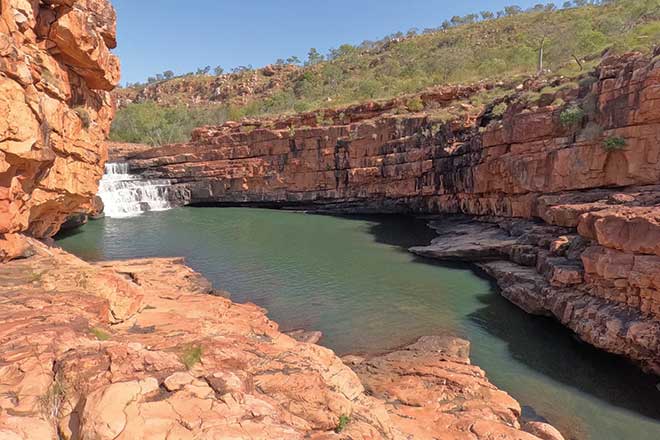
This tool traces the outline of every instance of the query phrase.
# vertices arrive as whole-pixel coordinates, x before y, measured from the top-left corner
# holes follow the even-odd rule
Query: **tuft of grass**
[[[90,333],[95,336],[98,340],[103,341],[109,340],[112,336],[107,332],[100,328],[96,327],[90,329]]]
[[[603,141],[603,147],[607,152],[617,151],[625,149],[626,145],[627,145],[625,139],[621,137],[614,136],[610,136]]]
[[[338,423],[335,429],[335,433],[341,433],[346,427],[350,422],[350,418],[346,415],[340,415]]]
[[[81,121],[84,128],[86,129],[90,127],[91,123],[91,117],[89,113],[85,108],[81,106],[76,106],[78,107],[73,108],[74,112],[77,114]]]
[[[189,346],[185,348],[180,357],[181,361],[186,367],[188,369],[192,369],[196,364],[200,362],[203,354],[202,346],[196,345],[198,346]]]
[[[62,407],[66,401],[66,395],[67,393],[65,384],[61,374],[57,373],[53,379],[53,382],[46,393],[39,397],[39,406],[44,416],[51,420],[58,420],[59,418]]]
[[[560,121],[562,125],[569,128],[571,127],[575,127],[581,123],[585,115],[584,111],[580,107],[576,106],[570,106],[561,112],[560,117]]]

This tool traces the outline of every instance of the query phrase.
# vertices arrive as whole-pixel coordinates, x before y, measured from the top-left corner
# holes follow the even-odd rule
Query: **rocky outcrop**
[[[108,133],[113,113],[109,92],[119,82],[119,62],[109,50],[115,47],[115,12],[107,0],[72,0],[50,1],[0,0],[0,260],[22,255],[9,245],[8,235],[23,232],[39,237],[47,237],[55,234],[71,213],[86,212],[102,174],[106,154],[103,142]]]
[[[440,235],[430,245],[410,249],[416,254],[441,260],[474,262],[497,281],[502,295],[529,313],[553,317],[572,330],[583,340],[599,348],[633,359],[647,371],[660,373],[660,320],[659,307],[660,293],[657,286],[657,278],[660,272],[659,256],[619,252],[596,244],[588,238],[577,234],[574,228],[555,226],[525,220],[497,219],[473,219],[461,217],[431,222]]]
[[[353,358],[351,364],[357,375],[328,349],[283,335],[260,307],[236,304],[216,293],[207,281],[176,259],[135,260],[88,264],[58,249],[49,248],[32,239],[25,239],[34,250],[34,256],[0,265],[0,417],[0,437],[8,439],[155,439],[159,438],[314,439],[423,439],[442,438],[531,440],[558,438],[531,434],[521,429],[520,404],[488,382],[483,371],[468,363],[468,342],[451,338],[425,338],[405,349],[371,359]],[[550,426],[535,421],[527,430],[539,433],[538,426],[551,433]],[[295,336],[301,339],[313,337],[299,332]]]
[[[244,105],[252,101],[268,98],[283,90],[302,75],[302,69],[295,65],[275,64],[258,69],[241,71],[219,75],[212,75],[208,72],[203,74],[189,74],[170,79],[162,79],[143,85],[137,84],[130,87],[117,89],[113,94],[119,107],[123,107],[133,104],[153,102],[159,105],[172,106],[184,105],[188,107],[210,107],[220,105]]]
[[[601,187],[656,184],[660,178],[658,139],[660,120],[658,89],[660,63],[634,54],[605,60],[593,76],[586,76],[576,90],[559,84],[560,90],[546,95],[539,92],[535,104],[529,105],[530,95],[549,87],[548,83],[527,83],[527,91],[499,99],[486,108],[470,106],[466,103],[486,94],[505,93],[495,84],[483,84],[467,87],[445,87],[412,97],[272,120],[247,121],[197,129],[190,144],[168,146],[130,156],[131,169],[146,176],[173,179],[190,190],[189,203],[264,203],[322,209],[421,212],[461,212],[466,214],[517,217],[542,216],[537,199],[544,194]],[[495,103],[509,107],[499,120],[494,112]],[[560,104],[569,99],[573,104]]]
[[[505,84],[482,83],[471,86],[440,87],[421,94],[387,101],[269,120],[249,121],[196,129],[191,143],[131,153],[125,159],[134,173],[175,181],[178,204],[255,205],[337,212],[392,212],[470,215],[495,225],[478,226],[477,230],[415,252],[440,258],[478,261],[500,281],[504,295],[529,312],[554,316],[591,344],[632,358],[646,369],[660,374],[659,293],[657,275],[660,271],[658,224],[660,213],[660,59],[633,53],[604,59],[594,72],[584,75],[575,85],[563,79],[544,80],[530,79],[511,92]],[[537,223],[511,222],[507,219],[527,219]],[[521,231],[522,223],[535,232]],[[492,100],[488,105],[476,105],[488,98]]]

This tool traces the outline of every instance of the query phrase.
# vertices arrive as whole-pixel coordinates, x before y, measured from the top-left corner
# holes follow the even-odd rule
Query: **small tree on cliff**
[[[166,70],[168,71],[163,72],[163,75],[165,79],[170,79],[174,77],[174,72],[170,70]]]
[[[305,64],[309,66],[318,64],[324,60],[324,57],[318,52],[316,48],[312,48],[309,50],[307,62]]]
[[[220,66],[216,66],[214,69],[214,72],[216,76],[219,76],[223,74],[224,73],[224,69]]]
[[[301,63],[300,59],[296,56],[295,55],[290,57],[285,61],[289,64],[295,65],[299,65]]]

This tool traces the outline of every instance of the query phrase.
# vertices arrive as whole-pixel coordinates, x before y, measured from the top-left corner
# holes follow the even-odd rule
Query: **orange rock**
[[[0,234],[27,232],[38,237],[53,236],[71,213],[87,212],[102,174],[107,151],[102,142],[108,134],[113,110],[108,92],[119,82],[119,63],[109,50],[114,44],[114,10],[106,0],[53,1],[45,2],[0,0]],[[10,253],[0,248],[0,254]]]

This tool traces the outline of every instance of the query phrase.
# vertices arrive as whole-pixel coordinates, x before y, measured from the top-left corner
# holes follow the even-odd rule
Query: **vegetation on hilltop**
[[[420,34],[414,30],[389,36],[378,42],[366,42],[359,46],[343,45],[324,56],[312,49],[304,66],[291,71],[265,92],[261,89],[237,102],[230,96],[211,105],[196,106],[192,103],[170,106],[163,106],[148,102],[134,102],[119,110],[111,135],[112,140],[157,144],[184,141],[195,126],[220,123],[245,117],[305,111],[416,92],[434,85],[504,79],[534,75],[554,75],[577,76],[595,65],[603,53],[619,53],[631,50],[647,51],[660,41],[660,0],[614,0],[592,3],[585,0],[577,0],[558,9],[552,4],[540,4],[524,12],[515,5],[496,13],[487,11],[445,21],[439,29],[428,29]],[[190,90],[190,83],[185,87],[176,86],[176,82],[196,81],[201,85],[212,83],[220,78],[209,75],[211,68],[202,68],[197,75],[167,79],[171,72],[162,75],[162,86],[170,82],[171,89]],[[226,83],[245,81],[248,76],[267,81],[265,73],[246,67],[221,77]],[[279,60],[279,64],[296,63],[297,59],[292,58],[287,61]],[[138,88],[153,87],[141,84]]]

